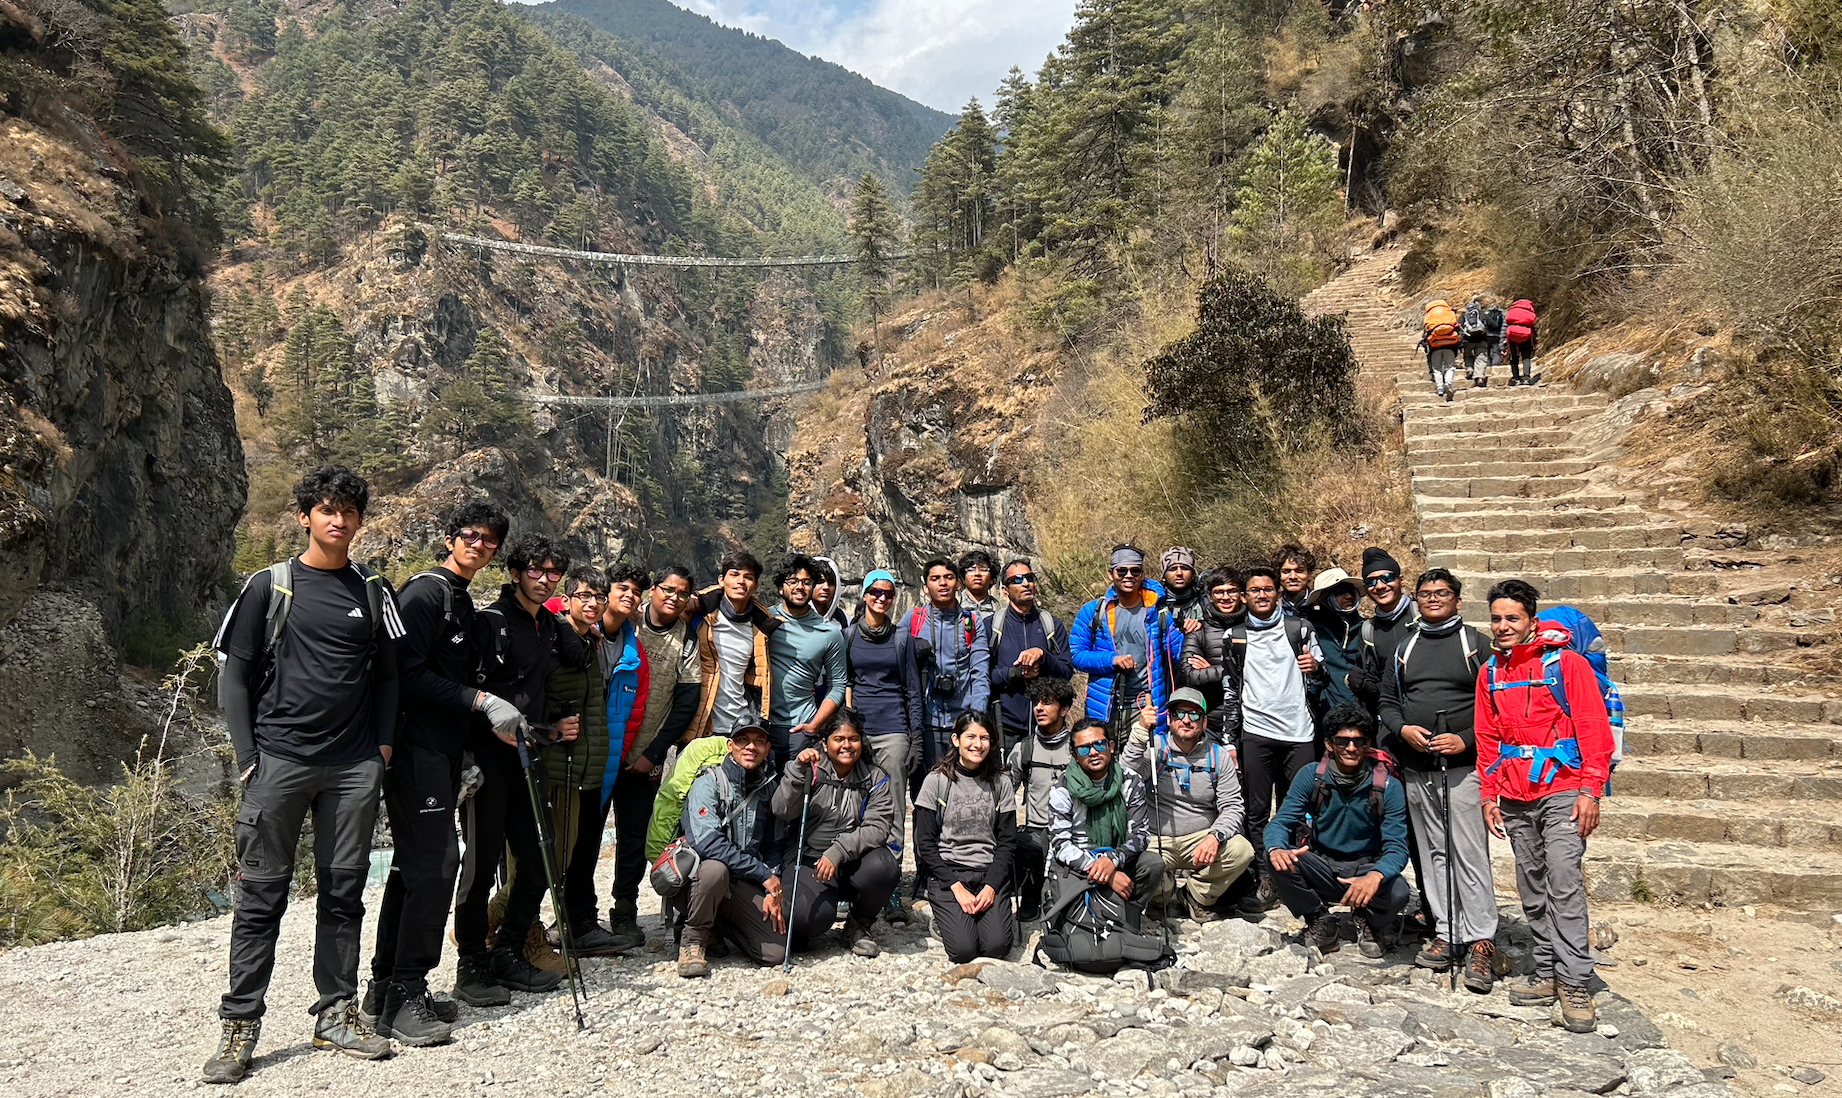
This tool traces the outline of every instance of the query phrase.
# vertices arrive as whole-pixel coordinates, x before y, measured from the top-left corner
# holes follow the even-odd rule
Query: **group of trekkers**
[[[1534,361],[1538,320],[1531,299],[1517,299],[1507,307],[1485,304],[1480,294],[1472,296],[1461,313],[1444,297],[1427,301],[1423,313],[1423,333],[1418,347],[1426,354],[1428,369],[1436,394],[1449,402],[1455,398],[1458,361],[1462,354],[1464,372],[1475,388],[1488,386],[1489,373],[1507,357],[1511,372],[1510,387],[1535,385]]]
[[[1257,916],[1284,903],[1322,954],[1341,949],[1346,906],[1358,950],[1375,959],[1408,935],[1426,940],[1415,960],[1486,993],[1503,974],[1488,838],[1509,838],[1535,946],[1534,974],[1510,987],[1518,1004],[1558,1004],[1568,1029],[1594,1028],[1583,855],[1609,775],[1614,740],[1602,686],[1567,627],[1541,617],[1534,587],[1508,579],[1489,590],[1489,636],[1462,621],[1459,578],[1435,567],[1411,582],[1383,548],[1365,549],[1357,578],[1290,544],[1266,560],[1201,570],[1191,549],[1112,549],[1103,591],[1064,623],[1039,603],[1035,566],[976,551],[923,564],[919,604],[900,614],[897,575],[870,569],[847,615],[842,576],[829,558],[790,554],[770,576],[750,553],[730,552],[704,587],[688,566],[583,565],[541,534],[511,535],[507,513],[481,498],[442,516],[443,560],[396,590],[349,555],[370,498],[366,481],[342,467],[321,467],[293,490],[307,551],[251,576],[220,629],[221,699],[243,788],[236,829],[239,877],[220,1045],[203,1070],[208,1082],[239,1081],[253,1058],[303,823],[311,812],[317,896],[314,1045],[369,1059],[448,1041],[459,1011],[558,988],[575,959],[643,948],[637,901],[648,874],[679,940],[678,975],[696,979],[732,947],[760,965],[779,965],[831,935],[856,956],[877,956],[879,927],[928,918],[949,960],[1006,956],[1034,923],[1048,959],[1084,971],[1170,963],[1169,922]],[[363,898],[380,795],[394,839],[367,983],[358,987]],[[452,997],[430,993],[451,909],[457,960]],[[613,844],[612,906],[601,923],[594,879],[607,833]],[[470,582],[497,560],[509,578],[490,605],[476,606]],[[539,916],[547,890],[560,956]]]

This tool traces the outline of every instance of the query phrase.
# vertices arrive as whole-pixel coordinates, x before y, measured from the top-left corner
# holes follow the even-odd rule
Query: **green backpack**
[[[709,736],[693,740],[680,749],[672,768],[661,781],[655,800],[646,840],[646,857],[649,864],[657,860],[671,841],[680,835],[683,804],[696,777],[708,766],[719,764],[727,753],[729,742],[727,737]]]

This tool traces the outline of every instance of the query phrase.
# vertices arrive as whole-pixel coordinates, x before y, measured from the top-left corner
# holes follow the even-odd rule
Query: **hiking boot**
[[[612,933],[597,923],[590,923],[582,927],[574,929],[572,933],[573,950],[576,955],[584,957],[616,955],[631,947],[625,944]]]
[[[566,970],[562,957],[552,946],[541,922],[533,922],[527,934],[522,958],[532,966],[542,971],[559,974]]]
[[[1319,954],[1326,955],[1336,952],[1341,948],[1340,922],[1337,916],[1327,911],[1323,911],[1307,919],[1305,938],[1305,944],[1317,950]]]
[[[637,901],[617,901],[609,913],[609,931],[617,942],[617,949],[635,949],[643,947],[647,941],[647,935],[637,920]]]
[[[319,1014],[316,1021],[312,1045],[316,1049],[333,1049],[358,1059],[375,1060],[387,1058],[393,1054],[394,1050],[389,1040],[379,1035],[359,1019],[357,1004],[347,1000],[335,1003]]]
[[[388,981],[380,981],[374,978],[367,979],[359,1011],[360,1020],[366,1025],[376,1029],[378,1017],[382,1009],[384,994]]]
[[[487,954],[463,955],[457,958],[456,979],[452,998],[475,1008],[507,1005],[511,1002],[510,990],[501,984],[492,976]]]
[[[1463,978],[1467,989],[1476,994],[1489,994],[1496,980],[1497,952],[1490,940],[1479,940],[1471,944],[1465,966]]]
[[[724,959],[730,956],[731,950],[728,941],[719,934],[703,945],[708,957],[713,960]]]
[[[233,1084],[239,1082],[247,1075],[261,1029],[261,1019],[224,1019],[222,1023],[222,1033],[216,1053],[203,1066],[202,1076],[204,1083]]]
[[[1586,987],[1561,984],[1557,979],[1558,995],[1560,1002],[1563,1027],[1573,1033],[1591,1033],[1597,1029],[1596,1013],[1591,992]]]
[[[427,991],[426,984],[419,981],[414,984],[392,980],[385,993],[382,1012],[378,1019],[377,1032],[412,1047],[427,1047],[447,1043],[451,1038],[451,1025],[439,1017]]]
[[[431,993],[427,997],[427,1001],[431,1010],[440,1021],[453,1025],[458,1019],[459,1015],[458,1004],[454,999],[446,996],[437,997]]]
[[[893,927],[906,927],[909,922],[909,915],[908,910],[903,904],[901,896],[897,893],[891,896],[883,911],[883,916],[886,922]]]
[[[867,929],[853,918],[847,918],[842,928],[841,939],[850,949],[852,953],[860,957],[871,958],[880,955],[880,947]]]
[[[688,939],[680,944],[677,966],[677,974],[682,978],[706,978],[709,974],[709,964],[702,944]]]
[[[529,947],[528,942],[524,951],[515,951],[508,946],[497,946],[486,955],[487,971],[494,982],[510,990],[528,993],[544,993],[553,990],[562,983],[563,975],[561,969],[553,971],[536,966],[526,957]]]
[[[1359,916],[1357,920],[1358,944],[1359,951],[1364,958],[1378,959],[1384,956],[1386,949],[1378,937],[1374,927],[1368,919]]]
[[[1242,899],[1237,907],[1240,913],[1246,915],[1259,915],[1278,906],[1279,900],[1270,874],[1263,872],[1259,876],[1258,885],[1255,891]]]
[[[1402,916],[1401,927],[1403,936],[1409,936],[1423,940],[1435,937],[1436,933],[1431,921],[1423,911]]]
[[[1555,1003],[1558,994],[1556,981],[1551,977],[1530,976],[1513,983],[1508,987],[1508,996],[1511,1004],[1521,1006],[1545,1006]]]
[[[1193,896],[1186,894],[1185,901],[1188,917],[1195,922],[1206,924],[1217,920],[1219,916],[1213,908],[1196,900]]]
[[[1453,402],[1455,393],[1453,389],[1448,389],[1444,394],[1444,400],[1447,402]]]
[[[1442,936],[1436,936],[1416,954],[1415,962],[1417,966],[1435,971],[1445,971],[1453,962],[1456,951]]]

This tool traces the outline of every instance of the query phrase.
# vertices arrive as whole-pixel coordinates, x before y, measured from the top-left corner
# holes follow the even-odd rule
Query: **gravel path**
[[[709,980],[678,980],[661,920],[647,916],[651,953],[589,963],[588,1029],[574,1031],[568,995],[518,996],[509,1008],[464,1012],[453,1044],[365,1064],[310,1047],[311,903],[289,911],[256,1068],[238,1093],[448,1094],[488,1087],[510,1094],[642,1093],[655,1096],[858,1095],[864,1098],[1055,1098],[1091,1094],[1164,1097],[1240,1094],[1424,1096],[1428,1098],[1581,1098],[1581,1092],[1731,1098],[1732,1092],[1662,1045],[1662,1034],[1620,998],[1600,994],[1601,1034],[1571,1035],[1551,1025],[1547,1011],[1510,1007],[1505,995],[1451,994],[1400,951],[1373,963],[1348,946],[1317,967],[1288,936],[1296,921],[1174,923],[1181,963],[1150,981],[1141,970],[1110,979],[1048,971],[1019,961],[952,967],[925,933],[882,930],[884,956],[864,961],[829,943],[817,956],[801,956],[789,977],[733,958],[715,963]],[[214,1007],[226,981],[228,918],[15,951],[0,956],[0,1092],[7,1095],[162,1094],[191,1090],[218,1033]],[[1504,937],[1514,958],[1526,964],[1526,930],[1508,909]],[[452,950],[432,986],[451,986]]]

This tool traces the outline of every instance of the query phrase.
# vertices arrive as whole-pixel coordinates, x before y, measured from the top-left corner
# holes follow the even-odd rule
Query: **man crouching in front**
[[[708,976],[708,955],[720,956],[726,951],[717,934],[733,942],[758,964],[773,965],[783,961],[786,927],[778,865],[781,861],[780,843],[769,797],[776,778],[769,765],[770,745],[767,731],[757,724],[745,724],[730,731],[728,754],[720,764],[705,768],[691,785],[683,808],[683,833],[700,862],[679,898],[685,913],[677,973],[688,978]]]

